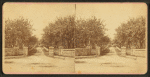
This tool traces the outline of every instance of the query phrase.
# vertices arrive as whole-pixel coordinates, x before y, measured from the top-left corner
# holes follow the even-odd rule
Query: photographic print
[[[3,38],[2,67],[3,73],[8,74],[145,74],[147,71],[148,60],[147,44],[147,3],[52,3],[44,2],[46,3],[34,2],[7,2],[3,4],[2,16],[3,24],[2,22],[3,34]]]

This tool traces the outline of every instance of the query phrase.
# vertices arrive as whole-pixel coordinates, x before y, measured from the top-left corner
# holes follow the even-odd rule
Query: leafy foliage
[[[65,48],[69,48],[84,47],[90,44],[90,45],[94,46],[96,44],[100,46],[101,45],[105,44],[105,43],[107,44],[110,40],[107,36],[103,36],[105,35],[105,26],[101,20],[94,17],[90,19],[86,20],[82,20],[82,19],[75,20],[75,17],[73,16],[67,16],[69,17],[59,18],[53,23],[51,23],[43,29],[44,32],[42,40],[42,43],[46,45],[44,46],[56,46],[54,47],[63,46]]]
[[[146,33],[146,19],[144,17],[140,17],[138,18],[134,19],[136,18],[128,19],[130,20],[126,23],[122,23],[121,26],[119,26],[116,30],[117,34],[116,34],[114,42],[115,41],[118,45],[122,46],[126,46],[127,48],[131,48],[131,46],[137,48],[145,48],[146,37],[144,36],[146,36],[145,31]]]
[[[28,47],[31,48],[38,42],[38,40],[36,36],[35,36],[31,36],[30,38],[29,36]]]
[[[28,40],[31,35],[33,28],[32,30],[32,26],[28,20],[23,18],[18,18],[20,19],[10,20],[9,19],[5,21],[5,47],[10,47],[19,46],[21,49],[24,43],[25,46],[29,45],[28,44]]]

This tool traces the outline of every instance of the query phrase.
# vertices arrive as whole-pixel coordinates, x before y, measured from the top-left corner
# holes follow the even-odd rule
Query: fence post
[[[91,51],[92,49],[91,45],[86,46],[86,49],[89,49],[89,53],[86,55],[91,55]]]
[[[49,47],[49,56],[54,56],[54,47]]]
[[[62,50],[60,50],[64,48],[61,46],[59,46],[59,55],[63,54],[62,53]]]
[[[23,51],[25,56],[29,55],[28,54],[28,47],[23,47]]]
[[[14,47],[15,51],[16,50],[18,56],[19,54],[19,47]]]
[[[96,55],[99,56],[100,54],[100,47],[98,46],[96,46],[96,52],[97,50]]]
[[[126,47],[121,47],[121,50],[122,56],[126,56]]]

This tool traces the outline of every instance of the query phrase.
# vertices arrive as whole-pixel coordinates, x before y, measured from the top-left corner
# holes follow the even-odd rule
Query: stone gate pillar
[[[99,56],[100,54],[100,47],[98,46],[96,46],[96,55]]]
[[[14,48],[17,53],[18,56],[19,54],[19,47],[14,47]]]
[[[121,47],[121,52],[122,56],[126,56],[126,47]]]
[[[28,54],[28,47],[23,47],[23,51],[25,56],[29,55]]]
[[[86,48],[90,51],[86,53],[89,55],[91,55],[92,46],[90,45],[86,46]]]
[[[54,47],[49,47],[49,56],[54,56]]]
[[[62,55],[62,52],[63,46],[59,46],[59,55]]]

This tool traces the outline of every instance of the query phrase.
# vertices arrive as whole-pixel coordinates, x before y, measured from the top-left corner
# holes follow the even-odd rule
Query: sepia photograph
[[[34,2],[7,2],[3,4],[2,11],[2,43],[2,70],[4,74],[143,74],[147,73],[148,67],[148,60],[147,39],[147,35],[148,31],[147,26],[148,15],[147,10],[147,3],[140,3],[136,2],[132,3],[128,2],[129,3],[99,3],[66,3]]]

